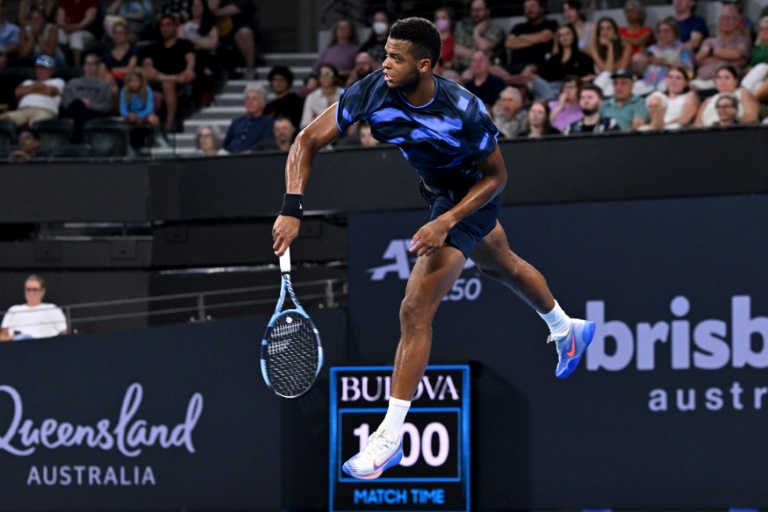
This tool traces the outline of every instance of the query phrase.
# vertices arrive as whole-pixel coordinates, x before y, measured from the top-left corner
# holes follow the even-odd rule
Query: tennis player
[[[410,275],[400,313],[402,335],[396,352],[388,412],[379,428],[370,436],[366,448],[343,464],[343,471],[356,478],[373,479],[402,460],[401,431],[413,395],[429,361],[433,317],[442,299],[461,273],[470,256],[480,271],[508,286],[547,322],[558,355],[557,378],[571,375],[594,336],[595,323],[570,318],[553,298],[541,273],[510,250],[504,230],[497,220],[502,201],[501,194],[508,176],[497,142],[497,131],[481,100],[460,86],[432,72],[442,49],[438,29],[426,19],[413,17],[397,21],[390,30],[383,67],[344,91],[340,99],[297,135],[288,157],[283,207],[273,226],[274,252],[280,256],[297,236],[303,211],[303,194],[315,154],[358,120],[367,119],[376,140],[397,145],[421,178],[421,193],[430,206],[430,220],[413,235],[410,251],[419,256]]]

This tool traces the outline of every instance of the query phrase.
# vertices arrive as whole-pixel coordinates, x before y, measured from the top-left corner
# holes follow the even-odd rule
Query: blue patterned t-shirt
[[[483,176],[474,163],[489,156],[496,149],[498,131],[490,118],[482,101],[462,87],[438,75],[434,75],[436,89],[433,99],[425,105],[417,107],[408,103],[397,90],[391,89],[386,85],[381,68],[343,91],[337,107],[336,117],[338,129],[342,132],[359,119],[366,119],[370,125],[373,137],[382,142],[396,145],[430,188],[443,190],[466,191]]]

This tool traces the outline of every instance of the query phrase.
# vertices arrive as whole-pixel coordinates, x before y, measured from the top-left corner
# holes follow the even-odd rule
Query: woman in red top
[[[632,56],[637,54],[644,55],[648,45],[654,42],[652,27],[644,25],[646,17],[646,13],[644,8],[640,2],[636,0],[628,0],[625,5],[625,15],[627,22],[627,27],[620,27],[619,31],[622,41],[630,45]]]
[[[454,68],[455,46],[455,36],[453,32],[454,22],[453,10],[449,7],[441,7],[435,10],[434,17],[434,22],[440,33],[442,44],[441,57],[444,67],[450,69]]]

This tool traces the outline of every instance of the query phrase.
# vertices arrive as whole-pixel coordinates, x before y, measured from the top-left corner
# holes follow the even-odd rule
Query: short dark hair
[[[412,44],[414,56],[417,60],[424,59],[430,59],[432,69],[437,63],[441,53],[441,44],[440,33],[433,23],[426,19],[418,17],[410,17],[398,21],[393,24],[390,31],[389,37],[393,39],[407,41]]]
[[[285,77],[289,84],[292,84],[294,80],[294,74],[289,68],[285,66],[278,65],[273,67],[270,71],[268,75],[268,80],[271,81],[276,76],[281,76]]]
[[[592,84],[586,84],[581,87],[581,89],[580,94],[584,92],[585,91],[594,91],[602,101],[604,99],[604,95],[603,91],[599,86]]]

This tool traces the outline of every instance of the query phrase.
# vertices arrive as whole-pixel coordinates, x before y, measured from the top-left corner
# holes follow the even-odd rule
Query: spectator
[[[380,142],[376,139],[373,136],[370,124],[364,120],[360,122],[359,129],[359,134],[360,144],[365,147],[372,147],[380,145]]]
[[[212,103],[215,90],[216,82],[219,78],[221,73],[215,57],[215,51],[217,47],[219,38],[214,16],[205,0],[192,0],[190,19],[178,28],[178,38],[190,41],[194,47],[195,55],[195,79],[193,83],[193,95],[199,107],[207,107]]]
[[[454,33],[455,19],[453,10],[449,7],[438,7],[434,13],[434,25],[439,29],[442,44],[440,57],[446,69],[453,69],[455,66],[455,50],[456,38]]]
[[[624,7],[627,26],[619,28],[619,32],[622,42],[630,46],[632,55],[644,55],[649,44],[654,43],[653,30],[650,26],[645,26],[646,12],[642,4],[637,0],[627,0]]]
[[[39,10],[43,13],[43,17],[46,22],[53,22],[58,5],[58,0],[20,0],[18,4],[18,19],[17,19],[19,26],[23,28],[30,23],[29,16],[32,11]]]
[[[638,127],[637,131],[658,131],[666,129],[665,117],[668,106],[668,99],[666,95],[658,90],[652,93],[645,99],[649,118],[649,122]]]
[[[83,76],[71,79],[66,85],[62,94],[61,104],[62,110],[61,117],[73,118],[74,124],[74,129],[71,142],[77,144],[82,142],[84,125],[89,119],[106,116],[111,114],[113,106],[112,90],[108,81],[99,77],[100,58],[94,54],[87,54],[85,59]]]
[[[678,66],[674,66],[669,69],[666,76],[667,88],[667,108],[664,120],[666,129],[671,130],[690,126],[695,121],[700,102],[697,94],[689,89],[689,78],[686,69]]]
[[[646,105],[643,99],[633,93],[634,77],[630,70],[620,70],[612,75],[614,90],[614,96],[603,103],[601,109],[602,114],[606,117],[615,119],[618,123],[622,131],[633,131],[648,121],[648,114]]]
[[[666,85],[665,76],[672,66],[679,66],[691,73],[694,68],[693,54],[679,38],[679,29],[674,19],[670,17],[658,22],[657,27],[658,43],[649,46],[647,58],[643,59],[644,72],[640,83],[644,85],[646,90],[641,92],[647,93],[654,90],[665,90]]]
[[[755,37],[753,21],[748,16],[744,15],[744,4],[742,0],[722,0],[722,4],[729,4],[735,7],[740,16],[739,23],[739,30],[742,34],[751,39]]]
[[[483,51],[493,63],[505,37],[504,29],[490,19],[491,12],[485,0],[473,0],[470,7],[470,17],[460,20],[456,26],[455,39],[455,50],[457,71],[462,72],[470,66],[473,53],[477,50]]]
[[[570,75],[565,77],[561,85],[560,93],[558,100],[550,102],[549,105],[551,111],[550,118],[552,125],[562,133],[569,125],[583,118],[583,113],[579,102],[581,86],[581,81],[578,77]]]
[[[546,101],[537,100],[532,103],[528,111],[528,117],[526,127],[524,131],[519,135],[529,138],[539,138],[550,135],[556,135],[561,133],[550,123],[550,110]]]
[[[264,140],[257,145],[257,151],[263,151],[272,150],[277,151],[288,152],[293,142],[296,133],[296,129],[290,119],[286,117],[278,116],[274,121],[273,132],[274,140]]]
[[[67,334],[67,322],[62,310],[54,304],[42,302],[46,292],[45,284],[42,278],[32,274],[26,280],[24,289],[25,297],[25,304],[12,306],[5,314],[0,329],[0,341],[4,342],[38,338],[44,338]]]
[[[162,19],[162,16],[170,16],[174,19],[177,26],[186,22],[189,18],[191,9],[190,9],[190,0],[164,0],[160,6],[158,22]]]
[[[554,82],[555,88],[559,87],[561,81],[568,75],[578,76],[588,82],[594,71],[594,60],[579,49],[576,31],[571,25],[563,25],[557,29],[555,42],[552,53],[548,55],[539,73],[542,78],[550,82]]]
[[[390,25],[390,17],[386,11],[379,10],[374,13],[371,32],[367,40],[359,47],[358,52],[365,52],[371,55],[372,59],[380,66],[384,61],[386,54],[385,45],[388,37]],[[337,63],[331,62],[336,65],[339,70],[344,70]]]
[[[501,91],[506,87],[504,80],[497,76],[491,75],[489,71],[491,64],[484,52],[478,50],[473,54],[471,67],[473,78],[463,84],[465,88],[477,96],[487,105],[494,106],[499,99]]]
[[[595,63],[595,71],[599,74],[595,81],[603,90],[605,96],[611,96],[610,79],[611,74],[620,69],[629,69],[631,62],[631,47],[621,40],[616,22],[611,18],[605,17],[598,20],[596,37],[592,39],[588,54],[592,57]]]
[[[39,158],[46,156],[41,153],[39,147],[39,138],[36,131],[31,128],[27,127],[22,129],[18,136],[18,148],[12,152],[9,156],[12,161],[26,161],[30,159]]]
[[[132,47],[129,41],[129,28],[127,23],[123,21],[116,21],[111,28],[111,36],[114,44],[111,50],[103,53],[101,57],[102,65],[100,71],[100,76],[108,81],[110,85],[114,99],[119,102],[118,96],[127,74],[136,67],[138,58],[136,49]]]
[[[20,39],[20,31],[18,26],[8,21],[7,20],[5,14],[5,0],[0,0],[0,58],[6,58],[9,56],[15,56],[18,50]]]
[[[731,65],[740,73],[745,70],[751,50],[751,40],[742,34],[739,29],[740,16],[736,8],[729,4],[725,4],[722,8],[718,23],[718,36],[705,39],[696,56],[696,61],[699,67],[697,73],[697,87],[702,88],[710,88],[714,85],[711,81],[714,77],[719,67],[723,65]]]
[[[738,114],[739,104],[738,98],[734,94],[726,93],[719,96],[715,105],[717,113],[718,119],[712,126],[717,127],[728,127],[739,124]]]
[[[246,115],[232,121],[225,137],[223,147],[229,153],[241,153],[254,151],[260,142],[273,139],[273,119],[263,114],[266,101],[266,93],[264,89],[253,83],[249,83],[245,89],[245,103]]]
[[[295,126],[299,125],[303,111],[304,99],[297,94],[291,91],[294,79],[294,74],[288,67],[282,66],[275,66],[270,71],[268,77],[270,85],[276,97],[265,106],[264,113],[269,116],[275,118],[282,116],[288,117]]]
[[[308,95],[305,100],[300,126],[301,129],[305,128],[308,124],[335,102],[339,100],[342,88],[337,85],[338,73],[335,67],[329,64],[323,64],[318,70],[319,87]]]
[[[123,22],[128,27],[127,40],[134,44],[142,39],[149,23],[153,20],[154,12],[152,4],[150,0],[115,0],[107,7],[107,15],[104,19],[104,30],[106,34],[113,34],[114,23]]]
[[[722,94],[732,93],[739,99],[738,106],[738,118],[741,123],[749,123],[756,122],[758,118],[759,106],[754,95],[745,88],[739,86],[738,75],[736,69],[728,65],[723,65],[717,71],[715,77],[715,83],[717,94],[706,99],[699,109],[696,122],[696,127],[707,127],[711,126],[718,120],[716,108],[717,100]]]
[[[218,127],[213,125],[199,127],[195,139],[195,148],[196,146],[195,156],[214,156],[227,155],[228,153],[222,146],[223,144],[222,135]]]
[[[749,64],[749,71],[742,80],[742,86],[751,92],[756,95],[761,86],[765,83],[768,76],[768,16],[760,19],[758,30],[758,34],[755,41],[755,44]]]
[[[60,45],[70,47],[75,66],[80,66],[83,51],[86,45],[95,41],[94,29],[97,21],[98,7],[97,0],[60,0],[57,12],[56,23],[59,28],[58,36]]]
[[[584,13],[582,3],[578,0],[565,0],[562,4],[562,14],[566,24],[572,26],[577,33],[578,49],[585,53],[588,49],[590,40],[594,30],[594,24],[586,20],[586,16]]]
[[[695,10],[696,0],[673,0],[676,21],[680,30],[680,39],[684,43],[691,52],[696,52],[705,38],[709,37],[708,29],[706,20],[700,16],[694,14]]]
[[[527,21],[514,26],[505,40],[505,48],[511,51],[506,67],[511,74],[521,74],[528,75],[537,73],[544,63],[547,54],[551,51],[554,34],[558,28],[558,23],[545,17],[546,12],[544,0],[524,0],[524,13]]]
[[[177,27],[174,17],[169,15],[162,15],[160,21],[160,32],[161,40],[147,47],[145,51],[142,65],[147,78],[150,84],[158,84],[162,93],[165,104],[166,114],[164,127],[167,134],[174,131],[180,93],[184,87],[192,82],[196,63],[194,48],[191,42],[178,38]]]
[[[510,138],[516,137],[525,127],[527,120],[527,112],[523,107],[522,96],[519,90],[513,86],[508,86],[501,92],[499,104],[492,109],[493,119],[494,123],[503,137]]]
[[[371,55],[364,51],[356,54],[354,67],[346,82],[346,86],[347,88],[356,82],[360,80],[379,68],[375,63]]]
[[[52,78],[55,66],[53,58],[44,55],[36,59],[35,72],[36,80],[25,80],[15,90],[15,98],[19,101],[17,110],[4,113],[0,117],[10,119],[18,126],[30,125],[39,120],[48,119],[57,117],[61,100],[61,95],[66,84],[61,78]]]
[[[208,0],[211,11],[225,23],[219,23],[219,36],[229,47],[230,41],[234,43],[246,67],[242,77],[247,80],[254,80],[256,60],[256,34],[254,2],[250,0]]]
[[[314,71],[319,72],[322,66],[327,65],[331,65],[337,70],[336,75],[341,76],[345,78],[349,76],[354,66],[355,57],[360,50],[356,30],[353,24],[349,20],[341,19],[334,24],[331,33],[331,38],[329,44],[320,55],[313,66]]]
[[[18,53],[19,57],[33,62],[39,57],[45,55],[51,55],[58,66],[66,66],[66,60],[62,51],[58,45],[58,27],[55,25],[46,21],[42,10],[36,9],[29,13],[29,22],[20,32],[20,41]]]
[[[160,123],[159,118],[155,113],[154,93],[147,81],[144,72],[141,68],[134,68],[128,72],[125,80],[125,84],[120,93],[119,110],[122,117],[131,125],[148,125],[154,128],[158,127]]]
[[[620,132],[621,128],[615,119],[601,115],[601,109],[603,98],[603,93],[601,88],[592,84],[588,84],[583,86],[580,92],[580,98],[579,103],[584,115],[582,119],[573,123],[567,127],[563,133],[567,135],[575,134],[588,133]]]

